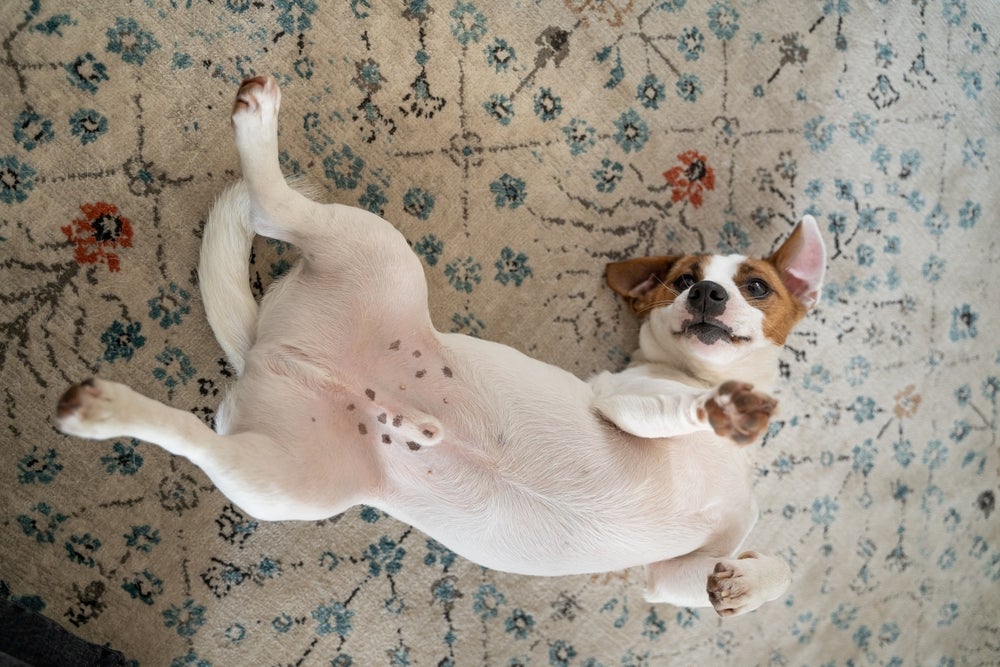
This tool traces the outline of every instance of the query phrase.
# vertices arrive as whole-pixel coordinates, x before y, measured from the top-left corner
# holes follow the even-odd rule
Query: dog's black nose
[[[687,307],[693,313],[711,317],[717,317],[723,313],[729,296],[724,287],[717,283],[710,281],[702,281],[695,284],[689,289]]]

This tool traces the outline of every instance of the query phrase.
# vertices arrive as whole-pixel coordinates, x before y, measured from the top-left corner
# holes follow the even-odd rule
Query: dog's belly
[[[570,374],[499,345],[463,338],[444,341],[458,369],[473,374],[478,392],[442,419],[445,435],[441,443],[415,452],[384,450],[380,456],[384,482],[372,503],[423,531],[462,556],[493,569],[532,575],[556,575],[609,571],[675,557],[696,550],[725,525],[740,530],[732,524],[751,523],[749,469],[743,451],[709,433],[672,441],[645,440],[623,434],[590,411],[591,387]],[[530,392],[513,393],[513,387],[532,387]],[[457,361],[473,358],[474,365]]]

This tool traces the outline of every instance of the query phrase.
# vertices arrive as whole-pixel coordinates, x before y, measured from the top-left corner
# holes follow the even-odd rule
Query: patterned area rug
[[[872,1],[676,0],[455,1],[163,0],[125,3],[9,0],[0,5],[0,264],[0,522],[0,593],[146,665],[552,665],[984,665],[1000,656],[1000,515],[997,511],[1000,350],[996,342],[997,183],[1000,15],[989,0]],[[639,571],[554,579],[517,577],[481,569],[378,511],[363,507],[319,523],[257,523],[227,501],[193,465],[136,440],[87,442],[61,436],[53,427],[54,402],[69,383],[97,373],[210,421],[232,374],[205,321],[195,276],[201,226],[215,194],[239,175],[227,114],[238,82],[253,74],[273,74],[284,88],[281,159],[287,174],[306,174],[335,200],[379,212],[399,227],[425,265],[436,327],[504,342],[581,375],[624,366],[636,342],[637,322],[601,282],[607,260],[679,251],[769,253],[804,212],[819,218],[831,253],[823,301],[787,343],[780,369],[781,412],[759,449],[756,483],[764,514],[751,542],[787,559],[795,579],[787,596],[746,617],[722,620],[710,610],[651,606],[642,599]],[[294,262],[294,248],[260,241],[249,276],[258,293]]]

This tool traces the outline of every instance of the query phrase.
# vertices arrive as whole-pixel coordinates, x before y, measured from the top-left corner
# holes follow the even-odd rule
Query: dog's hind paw
[[[714,396],[706,402],[705,407],[708,421],[716,434],[730,439],[737,444],[742,445],[750,444],[763,434],[777,405],[776,400],[766,394],[753,391],[752,385],[734,381],[729,381],[718,387]]]
[[[119,412],[119,402],[115,384],[91,378],[70,387],[61,395],[56,408],[56,420],[59,430],[67,434],[90,439],[104,439],[122,435],[122,430],[117,416]]]

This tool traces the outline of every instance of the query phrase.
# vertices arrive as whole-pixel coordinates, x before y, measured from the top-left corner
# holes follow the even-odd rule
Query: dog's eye
[[[771,294],[772,289],[768,283],[760,279],[752,279],[746,285],[746,290],[750,298],[761,299]]]
[[[695,284],[696,280],[694,275],[688,273],[680,276],[674,281],[673,286],[680,292],[682,292]]]

